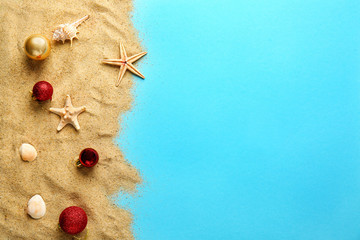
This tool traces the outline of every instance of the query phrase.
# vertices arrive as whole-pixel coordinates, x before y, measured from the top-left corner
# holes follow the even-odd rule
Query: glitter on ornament
[[[34,98],[39,101],[44,101],[53,99],[52,98],[53,92],[53,88],[51,84],[45,81],[38,81],[33,87],[32,93]]]
[[[87,215],[85,211],[81,208],[76,206],[72,206],[63,210],[59,218],[59,225],[60,227],[65,233],[73,235],[80,233],[86,228],[87,224]]]

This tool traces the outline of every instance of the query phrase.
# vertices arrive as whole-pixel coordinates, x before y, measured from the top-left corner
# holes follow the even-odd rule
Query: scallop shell
[[[20,157],[21,155],[22,160],[31,162],[32,161],[37,157],[37,152],[34,146],[31,145],[27,143],[23,143],[19,149]]]
[[[28,201],[28,205],[27,212],[31,217],[35,219],[39,219],[43,217],[45,215],[46,211],[46,205],[43,199],[40,195],[35,195]]]
[[[57,27],[53,32],[53,40],[58,41],[62,41],[64,44],[65,40],[70,40],[72,47],[72,42],[73,38],[77,38],[76,34],[78,33],[77,28],[80,24],[89,18],[89,15],[87,15],[82,18],[78,20],[73,23],[62,24]]]

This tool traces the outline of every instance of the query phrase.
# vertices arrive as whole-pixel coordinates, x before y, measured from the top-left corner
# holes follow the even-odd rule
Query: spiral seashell
[[[25,143],[21,145],[19,149],[20,157],[21,155],[22,160],[26,161],[30,161],[28,162],[35,160],[35,159],[37,156],[37,152],[34,146],[31,145],[27,143]]]
[[[39,219],[43,217],[45,215],[46,211],[46,205],[43,199],[40,195],[35,195],[28,201],[28,205],[27,212],[31,217],[35,219]]]
[[[62,41],[63,43],[67,40],[70,40],[72,47],[72,40],[75,38],[77,38],[76,34],[78,33],[77,28],[79,25],[89,18],[89,15],[87,15],[82,18],[78,20],[73,23],[61,24],[53,31],[53,40],[58,41]]]

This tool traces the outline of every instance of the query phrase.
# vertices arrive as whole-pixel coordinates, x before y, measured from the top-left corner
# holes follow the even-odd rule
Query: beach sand
[[[132,221],[131,213],[117,207],[109,200],[109,196],[120,190],[132,193],[141,181],[140,173],[127,162],[114,140],[121,129],[119,123],[121,115],[131,108],[132,98],[133,76],[127,72],[120,86],[116,89],[115,84],[119,71],[119,67],[100,64],[102,58],[119,58],[119,41],[123,42],[129,56],[142,51],[136,32],[131,21],[132,1],[100,0],[43,1],[39,0],[13,1],[2,0],[0,4],[1,27],[0,44],[1,62],[0,113],[0,239],[72,239],[58,228],[58,218],[62,210],[71,205],[81,206],[88,214],[88,239],[134,239],[131,227]],[[51,32],[59,24],[72,22],[88,14],[90,18],[77,28],[79,40],[74,39],[72,48],[69,43],[52,42],[52,51],[49,57],[43,61],[35,61],[27,58],[23,50],[24,41],[29,35],[39,33],[51,38]],[[60,132],[56,131],[60,117],[48,111],[50,107],[63,107],[67,93],[71,96],[73,105],[77,107],[85,105],[88,109],[78,117],[81,130],[77,131],[69,124]],[[88,147],[96,149],[100,156],[99,164],[92,169],[76,168],[73,162],[81,150]],[[27,202],[34,194],[40,194],[46,202],[48,213],[40,220],[31,219],[26,212]],[[33,100],[30,92],[37,81],[48,81],[54,86],[53,101],[42,103]],[[18,149],[22,143],[31,143],[38,151],[38,158],[30,163],[21,160]]]

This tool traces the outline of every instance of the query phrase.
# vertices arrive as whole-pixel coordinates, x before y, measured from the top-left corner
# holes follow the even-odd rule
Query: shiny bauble
[[[42,60],[49,56],[51,49],[51,47],[50,40],[44,36],[40,34],[33,34],[26,39],[24,47],[26,55],[30,58],[36,60]]]
[[[79,156],[79,161],[82,167],[83,166],[89,168],[94,166],[98,163],[99,157],[99,156],[96,150],[91,148],[87,148],[83,150],[82,150]]]

